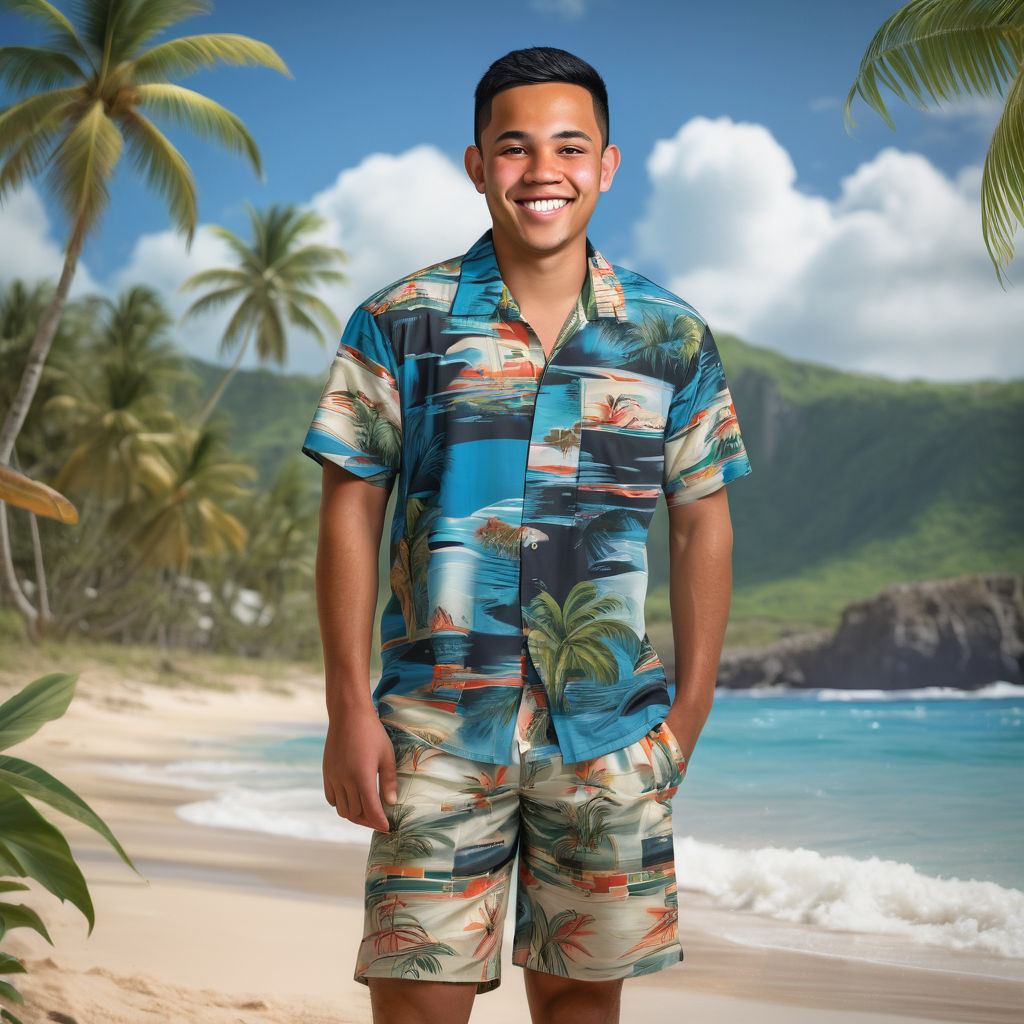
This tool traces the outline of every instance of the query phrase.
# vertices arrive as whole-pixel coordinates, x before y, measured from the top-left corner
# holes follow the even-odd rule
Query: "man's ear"
[[[478,148],[474,145],[466,148],[464,162],[466,172],[479,193],[484,194],[485,190],[483,160],[482,156]]]
[[[609,144],[602,153],[601,164],[600,191],[604,192],[610,189],[613,178],[620,163],[621,155],[617,145]]]

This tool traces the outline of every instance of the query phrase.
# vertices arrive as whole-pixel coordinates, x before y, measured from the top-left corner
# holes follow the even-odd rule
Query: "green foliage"
[[[0,82],[18,92],[41,90],[0,110],[0,195],[47,167],[49,187],[78,231],[86,232],[97,224],[109,201],[109,183],[125,146],[149,186],[164,197],[176,226],[191,240],[196,221],[196,188],[190,169],[179,153],[146,116],[147,111],[160,115],[247,157],[258,174],[262,173],[258,148],[241,119],[209,98],[168,81],[171,76],[186,75],[218,63],[265,66],[289,75],[286,65],[269,45],[234,33],[201,35],[151,44],[165,28],[197,14],[209,12],[212,5],[194,0],[163,0],[159,3],[84,1],[74,6],[74,22],[46,0],[4,0],[3,6],[41,24],[50,33],[47,46],[0,46]]]
[[[983,236],[1000,281],[1014,254],[1013,237],[1019,224],[1024,222],[1024,0],[913,0],[886,20],[871,40],[845,103],[844,118],[852,126],[851,103],[858,94],[894,128],[879,86],[886,86],[901,100],[921,106],[948,101],[968,93],[990,96],[1005,94],[1004,109],[986,155],[981,188]]]
[[[1024,541],[1018,525],[1024,520],[1024,478],[1017,439],[1024,434],[1024,381],[980,381],[952,384],[890,380],[793,360],[724,335],[718,341],[753,472],[727,486],[734,531],[734,588],[729,642],[738,642],[733,627],[749,620],[774,635],[792,625],[826,627],[834,624],[843,606],[893,583],[987,571],[1024,571]],[[668,561],[653,554],[668,549],[668,519],[662,504],[655,515],[649,538],[651,584],[647,607],[649,622],[668,622]]]
[[[220,353],[238,349],[235,361],[200,412],[197,421],[201,425],[210,414],[237,370],[250,340],[254,337],[259,363],[272,361],[284,366],[287,352],[287,324],[309,333],[323,346],[327,343],[318,321],[322,321],[335,337],[341,333],[341,326],[332,310],[310,289],[317,284],[345,281],[345,277],[334,265],[347,259],[340,249],[305,241],[309,235],[324,227],[324,220],[311,210],[302,210],[292,204],[273,204],[261,212],[247,204],[253,239],[248,243],[227,229],[216,225],[212,230],[228,245],[236,265],[208,269],[191,276],[181,286],[182,290],[202,288],[207,291],[186,310],[185,319],[231,304],[235,307],[222,337]]]
[[[126,864],[137,869],[106,825],[80,797],[42,769],[16,757],[0,756],[0,872],[3,876],[33,878],[62,901],[69,901],[85,916],[91,933],[94,923],[94,912],[87,884],[61,831],[40,814],[26,797],[41,800],[95,830],[114,847]],[[63,715],[73,696],[77,676],[56,673],[36,679],[0,706],[0,750],[4,750],[34,734],[44,724]],[[16,928],[31,929],[53,944],[41,917],[29,907],[4,901],[0,903],[0,939]],[[0,976],[26,972],[23,963],[11,954],[0,952]],[[0,980],[0,996],[23,1006],[23,997],[10,983]],[[0,877],[0,894],[27,890],[27,886],[10,878]],[[18,1020],[5,1009],[0,1019],[10,1021]]]

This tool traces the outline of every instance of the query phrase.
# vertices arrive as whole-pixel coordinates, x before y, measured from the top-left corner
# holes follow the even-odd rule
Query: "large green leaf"
[[[30,888],[22,883],[7,879],[2,879],[0,882],[0,892],[21,891],[26,891]]]
[[[3,1008],[0,1008],[0,1021],[4,1022],[4,1024],[23,1024],[20,1018],[16,1017],[14,1014]]]
[[[215,67],[218,62],[237,65],[263,66],[277,70],[291,78],[290,72],[277,53],[268,45],[245,36],[234,34],[205,34],[178,38],[156,45],[132,62],[132,75],[136,82],[159,81],[181,75],[189,75],[206,68]]]
[[[72,700],[78,676],[64,673],[54,673],[34,680],[0,706],[0,750],[4,750],[34,734],[42,725],[63,715]]]
[[[124,862],[134,869],[138,870],[108,827],[83,799],[58,780],[39,767],[26,761],[6,755],[0,755],[0,779],[27,796],[46,802],[58,810],[90,827],[110,843]]]
[[[1022,68],[1007,94],[1003,112],[994,132],[985,160],[982,179],[981,194],[983,232],[987,248],[999,266],[1008,266],[1014,255],[1013,237],[1018,226],[1024,223],[1024,62]]]
[[[95,225],[109,202],[109,183],[123,147],[123,139],[115,124],[107,115],[105,103],[99,99],[92,101],[55,150],[49,166],[49,185],[72,223],[82,222],[87,229]]]
[[[894,129],[895,125],[882,98],[882,85],[902,100],[924,108],[927,104],[947,102],[967,94],[1006,97],[1004,111],[987,153],[981,191],[983,239],[1000,281],[1014,254],[1013,238],[1024,212],[1024,130],[1021,117],[1024,89],[1024,0],[912,0],[884,22],[868,46],[844,105],[844,120],[852,127],[851,103],[858,94]]]
[[[16,866],[16,870],[8,872],[18,876],[34,878],[59,899],[69,901],[81,911],[88,921],[90,934],[94,924],[94,910],[85,880],[62,833],[43,818],[28,800],[5,782],[0,782],[0,856]]]
[[[26,973],[26,969],[20,960],[11,954],[0,951],[0,974],[5,974]]]
[[[0,903],[0,939],[7,932],[17,928],[30,928],[38,933],[52,945],[52,940],[42,920],[34,910],[22,904],[12,904]]]
[[[20,1005],[24,1005],[24,999],[18,991],[10,984],[6,982],[0,981],[0,996],[4,997]],[[7,1011],[0,1011],[5,1014]]]

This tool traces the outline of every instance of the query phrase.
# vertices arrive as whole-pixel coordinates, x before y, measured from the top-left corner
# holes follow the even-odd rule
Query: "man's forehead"
[[[566,132],[582,132],[589,136],[595,137],[600,134],[592,94],[582,86],[568,83],[557,82],[515,86],[497,93],[491,101],[491,118],[485,130],[485,134],[502,135],[510,131],[521,133],[526,136],[539,135],[546,137],[553,137]]]

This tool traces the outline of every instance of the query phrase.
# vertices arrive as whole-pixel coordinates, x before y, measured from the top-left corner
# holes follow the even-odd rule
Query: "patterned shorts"
[[[500,985],[500,947],[514,864],[519,853],[513,962],[518,966],[575,979],[602,981],[654,972],[681,961],[670,802],[685,774],[685,759],[674,736],[664,723],[630,746],[587,761],[563,765],[544,704],[543,689],[527,684],[520,709],[513,765],[503,766],[466,759],[428,745],[393,724],[387,727],[395,747],[398,772],[397,803],[385,806],[391,831],[373,833],[366,874],[364,931],[354,977],[360,982],[376,977],[476,983],[478,993]]]

